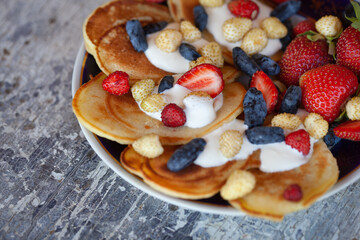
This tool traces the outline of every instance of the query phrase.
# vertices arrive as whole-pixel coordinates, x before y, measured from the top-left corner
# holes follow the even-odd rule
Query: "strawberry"
[[[327,44],[325,40],[319,40],[314,42],[309,40],[306,36],[299,36],[294,39],[287,47],[279,64],[281,70],[279,76],[280,80],[287,86],[294,85],[298,85],[300,76],[307,71],[313,68],[321,66],[331,62],[331,57],[328,53],[328,48]]]
[[[301,129],[287,135],[285,138],[285,143],[291,147],[306,155],[309,153],[310,149],[310,137],[309,133],[304,130],[305,129]]]
[[[355,141],[360,141],[360,121],[358,120],[356,121],[348,121],[343,123],[339,125],[333,129],[335,135],[338,137]]]
[[[203,91],[209,94],[213,98],[220,94],[224,87],[224,83],[222,74],[221,70],[217,67],[211,64],[206,64],[206,63],[197,66],[191,69],[179,78],[176,83],[180,85],[193,91]]]
[[[316,31],[315,27],[315,23],[312,20],[308,19],[303,21],[302,21],[297,24],[293,29],[293,32],[294,36],[301,34],[308,31]]]
[[[279,93],[275,85],[269,77],[262,71],[258,71],[253,74],[252,79],[250,84],[250,88],[253,87],[257,88],[258,90],[262,92],[264,98],[267,106],[267,110],[270,114],[274,109],[277,103]]]
[[[351,26],[347,27],[341,34],[338,40],[336,47],[337,64],[345,66],[352,70],[359,78],[360,76],[360,8],[359,4],[355,1],[351,1],[352,6],[353,6],[356,17],[346,18],[352,22]]]
[[[232,14],[236,16],[237,17],[241,17],[248,18],[252,20],[253,20],[257,17],[259,13],[259,9],[258,5],[254,2],[250,0],[235,0],[228,3],[228,8]]]
[[[283,197],[287,200],[291,201],[295,201],[296,202],[301,200],[303,196],[301,188],[298,184],[291,184],[285,189],[283,193]]]
[[[104,90],[112,94],[116,95],[120,95],[124,94],[128,92],[130,88],[129,81],[129,75],[125,72],[119,71],[115,71],[109,75],[103,80],[102,85]]]
[[[164,125],[170,127],[177,127],[182,126],[184,125],[186,121],[186,117],[185,113],[182,108],[177,105],[173,103],[169,103],[171,104],[166,105],[162,111],[161,114],[161,118]]]
[[[300,86],[302,90],[302,102],[305,108],[309,112],[314,112],[320,114],[324,119],[330,123],[334,121],[339,114],[341,106],[347,98],[355,93],[358,85],[358,81],[354,73],[342,66],[333,64],[329,64],[308,71],[301,76],[300,81]]]

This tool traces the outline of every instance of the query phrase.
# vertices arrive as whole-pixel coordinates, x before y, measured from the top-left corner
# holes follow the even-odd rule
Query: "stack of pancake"
[[[152,65],[143,53],[136,52],[132,46],[125,29],[125,22],[131,19],[139,19],[142,24],[160,21],[173,21],[185,18],[192,20],[192,9],[181,6],[184,4],[197,5],[199,1],[168,1],[172,15],[166,6],[149,3],[139,0],[116,0],[99,7],[89,15],[84,24],[83,29],[86,50],[94,57],[98,65],[103,72],[79,88],[73,100],[73,110],[80,123],[95,134],[128,146],[119,157],[123,167],[133,174],[140,177],[148,184],[155,189],[171,196],[187,199],[199,199],[208,198],[218,193],[232,172],[237,169],[249,170],[256,178],[256,184],[254,190],[242,198],[230,201],[231,205],[251,215],[277,220],[281,220],[285,214],[309,207],[315,201],[337,181],[338,171],[336,161],[326,146],[321,140],[314,145],[314,152],[309,162],[298,168],[289,171],[273,173],[265,173],[258,170],[260,162],[259,158],[260,150],[256,151],[247,159],[235,160],[218,167],[204,168],[194,164],[178,172],[172,172],[167,169],[166,163],[176,149],[194,138],[203,136],[238,117],[242,112],[243,108],[242,104],[246,91],[242,85],[234,80],[240,73],[230,65],[226,65],[222,68],[225,84],[223,92],[224,100],[222,108],[217,112],[216,119],[210,124],[201,128],[193,128],[185,127],[171,128],[164,126],[162,122],[150,117],[140,110],[131,93],[119,96],[112,95],[102,89],[102,82],[108,74],[118,70],[127,72],[130,77],[130,84],[134,84],[138,80],[150,78],[157,81],[166,75],[172,75]],[[150,134],[157,134],[164,148],[164,153],[158,157],[150,159],[142,156],[133,149],[131,144],[141,137]],[[285,187],[294,182],[301,186],[303,191],[302,201],[292,202],[285,200],[282,196]]]

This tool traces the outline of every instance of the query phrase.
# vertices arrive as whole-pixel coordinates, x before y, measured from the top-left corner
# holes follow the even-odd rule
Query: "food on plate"
[[[143,1],[117,0],[99,7],[85,21],[83,30],[86,48],[103,71],[79,88],[74,97],[72,105],[74,112],[80,123],[95,134],[128,146],[122,152],[119,160],[123,168],[137,176],[154,189],[169,196],[186,199],[206,199],[218,194],[232,206],[250,215],[278,221],[291,212],[306,209],[335,184],[339,175],[337,163],[327,146],[332,147],[342,138],[360,141],[360,103],[358,91],[356,44],[357,29],[349,27],[341,34],[342,25],[338,17],[330,16],[324,17],[315,22],[307,20],[296,25],[293,33],[289,18],[300,8],[300,1],[287,1],[273,9],[258,1],[253,0],[168,0],[171,18],[167,7]],[[241,70],[250,81],[245,87],[234,79],[239,76]],[[274,60],[274,54],[279,53],[281,48],[286,49],[279,62]],[[332,56],[339,56],[335,65]]]

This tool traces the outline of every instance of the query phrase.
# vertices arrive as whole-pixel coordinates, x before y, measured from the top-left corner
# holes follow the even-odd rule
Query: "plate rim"
[[[109,166],[116,174],[130,184],[153,197],[161,200],[165,202],[185,208],[206,213],[236,216],[243,216],[247,215],[243,212],[230,206],[219,206],[214,204],[202,202],[202,203],[196,202],[192,200],[188,200],[176,198],[166,195],[155,190],[149,186],[137,177],[131,174],[121,167],[120,163],[114,159],[93,133],[89,131],[79,122],[78,122],[83,133],[86,139],[89,143],[91,147],[105,164]],[[86,52],[84,44],[84,41],[82,41],[75,60],[72,78],[72,99],[80,85],[80,79],[82,78],[84,59]],[[360,168],[359,166],[353,170],[337,182],[333,187],[316,201],[320,201],[329,197],[342,190],[352,184],[360,178]]]

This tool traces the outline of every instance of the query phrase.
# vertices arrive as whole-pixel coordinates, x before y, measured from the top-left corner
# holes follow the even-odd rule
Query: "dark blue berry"
[[[293,29],[292,23],[290,19],[285,19],[287,20],[283,21],[284,25],[287,27],[288,31],[287,35],[284,37],[280,39],[280,41],[282,45],[282,51],[285,51],[287,47],[290,43],[292,41]]]
[[[267,75],[272,75],[270,76],[276,75],[280,73],[280,68],[276,61],[272,60],[270,57],[257,53],[252,56],[252,58],[257,64]]]
[[[293,0],[289,0],[291,1],[287,1],[280,4],[271,12],[271,16],[279,18],[279,20],[283,22],[285,20],[292,16],[299,11],[299,10],[301,6],[301,1]]]
[[[331,148],[337,144],[341,139],[342,138],[337,137],[334,133],[333,129],[341,123],[332,123],[329,127],[328,133],[325,135],[323,139],[326,144],[329,147],[327,148]]]
[[[160,31],[165,28],[168,24],[168,22],[164,21],[160,21],[162,22],[157,22],[148,24],[145,26],[143,28],[145,35],[154,33]]]
[[[301,96],[302,94],[301,89],[299,86],[291,85],[286,91],[281,103],[279,112],[282,113],[287,113],[296,114],[301,101]]]
[[[190,61],[193,61],[202,56],[197,52],[195,47],[187,43],[182,43],[179,48],[179,51],[182,56],[186,59]]]
[[[176,150],[168,161],[167,163],[167,167],[170,171],[174,172],[177,172],[187,167],[193,163],[199,155],[204,149],[206,142],[204,139],[200,138],[195,138],[188,143],[184,145]]]
[[[262,92],[253,87],[253,88],[248,89],[248,90],[244,98],[243,104],[244,112],[244,123],[250,128],[263,125],[265,118],[267,114],[267,107]]]
[[[261,69],[252,58],[250,58],[240,47],[236,47],[232,50],[234,66],[238,69],[245,73],[251,77],[255,72],[261,70]]]
[[[281,142],[285,140],[284,130],[282,128],[278,127],[259,126],[261,127],[256,127],[246,130],[245,133],[249,141],[254,144],[268,144],[272,143]]]
[[[168,89],[171,89],[173,86],[174,81],[174,77],[170,75],[163,77],[160,82],[158,89],[158,93],[160,93]]]
[[[126,30],[130,39],[130,41],[132,45],[137,52],[144,52],[148,47],[147,40],[143,29],[139,20],[128,20],[126,24]]]
[[[208,16],[203,6],[199,5],[194,7],[193,10],[195,25],[200,31],[203,31],[206,27],[208,19]]]

